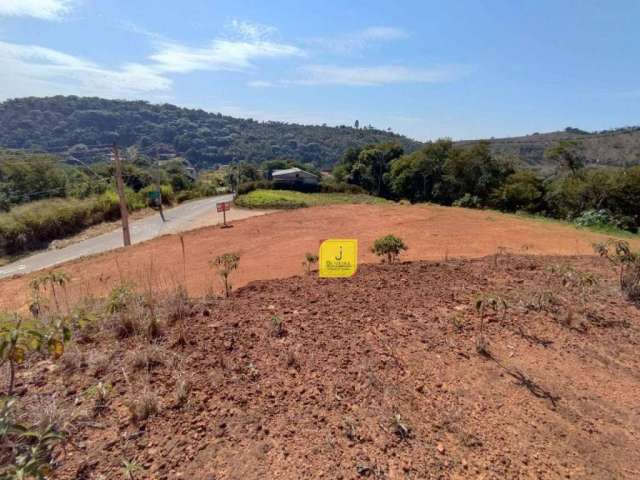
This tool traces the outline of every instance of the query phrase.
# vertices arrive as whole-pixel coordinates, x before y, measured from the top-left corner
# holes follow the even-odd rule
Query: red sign
[[[231,202],[221,202],[216,204],[217,208],[217,212],[225,212],[230,210],[231,208]]]

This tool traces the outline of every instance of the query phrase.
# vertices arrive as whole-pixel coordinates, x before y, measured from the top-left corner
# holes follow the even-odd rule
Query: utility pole
[[[154,171],[154,181],[157,193],[157,199],[159,212],[163,223],[167,221],[166,220],[163,211],[163,202],[162,198],[161,187],[159,177],[159,165],[160,165],[156,146],[156,161],[155,159],[156,165]]]
[[[131,245],[130,233],[129,229],[127,205],[122,174],[122,165],[117,146],[114,142],[113,147],[113,152],[115,167],[116,185],[119,197],[122,225],[124,247]]]

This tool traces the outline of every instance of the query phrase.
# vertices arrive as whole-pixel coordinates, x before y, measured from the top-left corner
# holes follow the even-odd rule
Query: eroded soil
[[[55,364],[45,361],[35,365],[30,376],[21,375],[19,388],[26,403],[42,402],[81,412],[72,427],[74,443],[58,453],[58,479],[122,479],[122,460],[132,460],[144,468],[134,478],[173,479],[314,479],[537,478],[640,479],[640,310],[625,300],[617,290],[615,273],[603,260],[592,257],[506,256],[478,259],[363,266],[353,279],[327,280],[304,275],[281,280],[253,282],[235,292],[230,299],[211,299],[190,305],[184,331],[187,345],[177,342],[180,326],[167,327],[155,343],[164,358],[139,371],[131,368],[130,353],[149,348],[140,336],[118,341],[106,330],[74,351],[88,358],[87,362],[64,358]],[[127,403],[139,398],[150,391],[159,398],[159,412],[145,420],[132,423]],[[480,321],[474,302],[489,295],[500,300],[496,308],[485,308],[486,352],[477,352]],[[95,400],[84,393],[99,381],[114,387],[104,408],[95,414]],[[186,378],[192,386],[186,399],[176,400],[176,386]],[[598,284],[584,281],[590,271]]]

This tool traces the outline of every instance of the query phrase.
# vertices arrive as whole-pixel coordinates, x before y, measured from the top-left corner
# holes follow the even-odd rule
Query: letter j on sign
[[[358,252],[356,239],[330,239],[325,241],[320,245],[319,258],[319,276],[325,278],[351,277],[356,273]]]

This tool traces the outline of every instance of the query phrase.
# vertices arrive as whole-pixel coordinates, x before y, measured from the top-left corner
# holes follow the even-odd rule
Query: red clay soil
[[[183,261],[179,235],[169,235],[124,249],[67,263],[55,268],[69,273],[73,280],[70,292],[74,299],[91,294],[104,294],[123,278],[139,284],[153,283],[168,286],[184,283],[192,295],[202,295],[210,291],[221,292],[221,287],[209,263],[217,255],[233,251],[241,254],[240,269],[235,275],[234,286],[239,287],[253,280],[283,278],[300,273],[305,252],[317,250],[321,241],[328,238],[355,238],[359,240],[359,261],[365,263],[378,261],[370,251],[375,238],[392,233],[403,238],[410,249],[402,257],[409,260],[430,260],[448,258],[480,257],[495,253],[501,246],[511,252],[547,255],[576,255],[593,253],[592,243],[606,237],[558,223],[525,219],[495,212],[426,205],[338,205],[281,212],[234,222],[234,228],[226,229],[208,227],[185,233],[186,265]],[[24,307],[30,301],[28,283],[36,273],[15,279],[0,281],[0,310]]]
[[[640,479],[640,310],[623,298],[617,289],[615,272],[600,258],[505,257],[480,259],[363,266],[353,279],[330,280],[305,277],[253,282],[228,298],[195,305],[186,324],[187,346],[176,346],[177,328],[168,329],[159,343],[179,361],[151,363],[148,375],[131,371],[125,355],[145,346],[140,337],[118,342],[105,339],[79,349],[109,359],[91,377],[86,368],[64,375],[61,366],[41,362],[20,386],[25,399],[40,395],[41,401],[87,407],[93,402],[83,392],[100,380],[114,385],[107,408],[94,420],[78,422],[73,437],[76,447],[60,453],[57,479],[121,478],[122,459],[134,461],[145,469],[134,478],[227,480],[276,479],[513,479],[517,478]],[[144,382],[160,399],[160,412],[135,426],[129,419],[125,403],[142,396]],[[485,324],[487,355],[478,354],[479,317],[473,305],[478,295],[491,293],[507,300],[507,314],[488,308]],[[193,385],[186,404],[175,403],[176,378],[186,375]],[[598,282],[593,288],[583,281],[593,271]],[[281,319],[284,332],[278,336],[272,315]],[[554,276],[547,267],[563,264]]]

